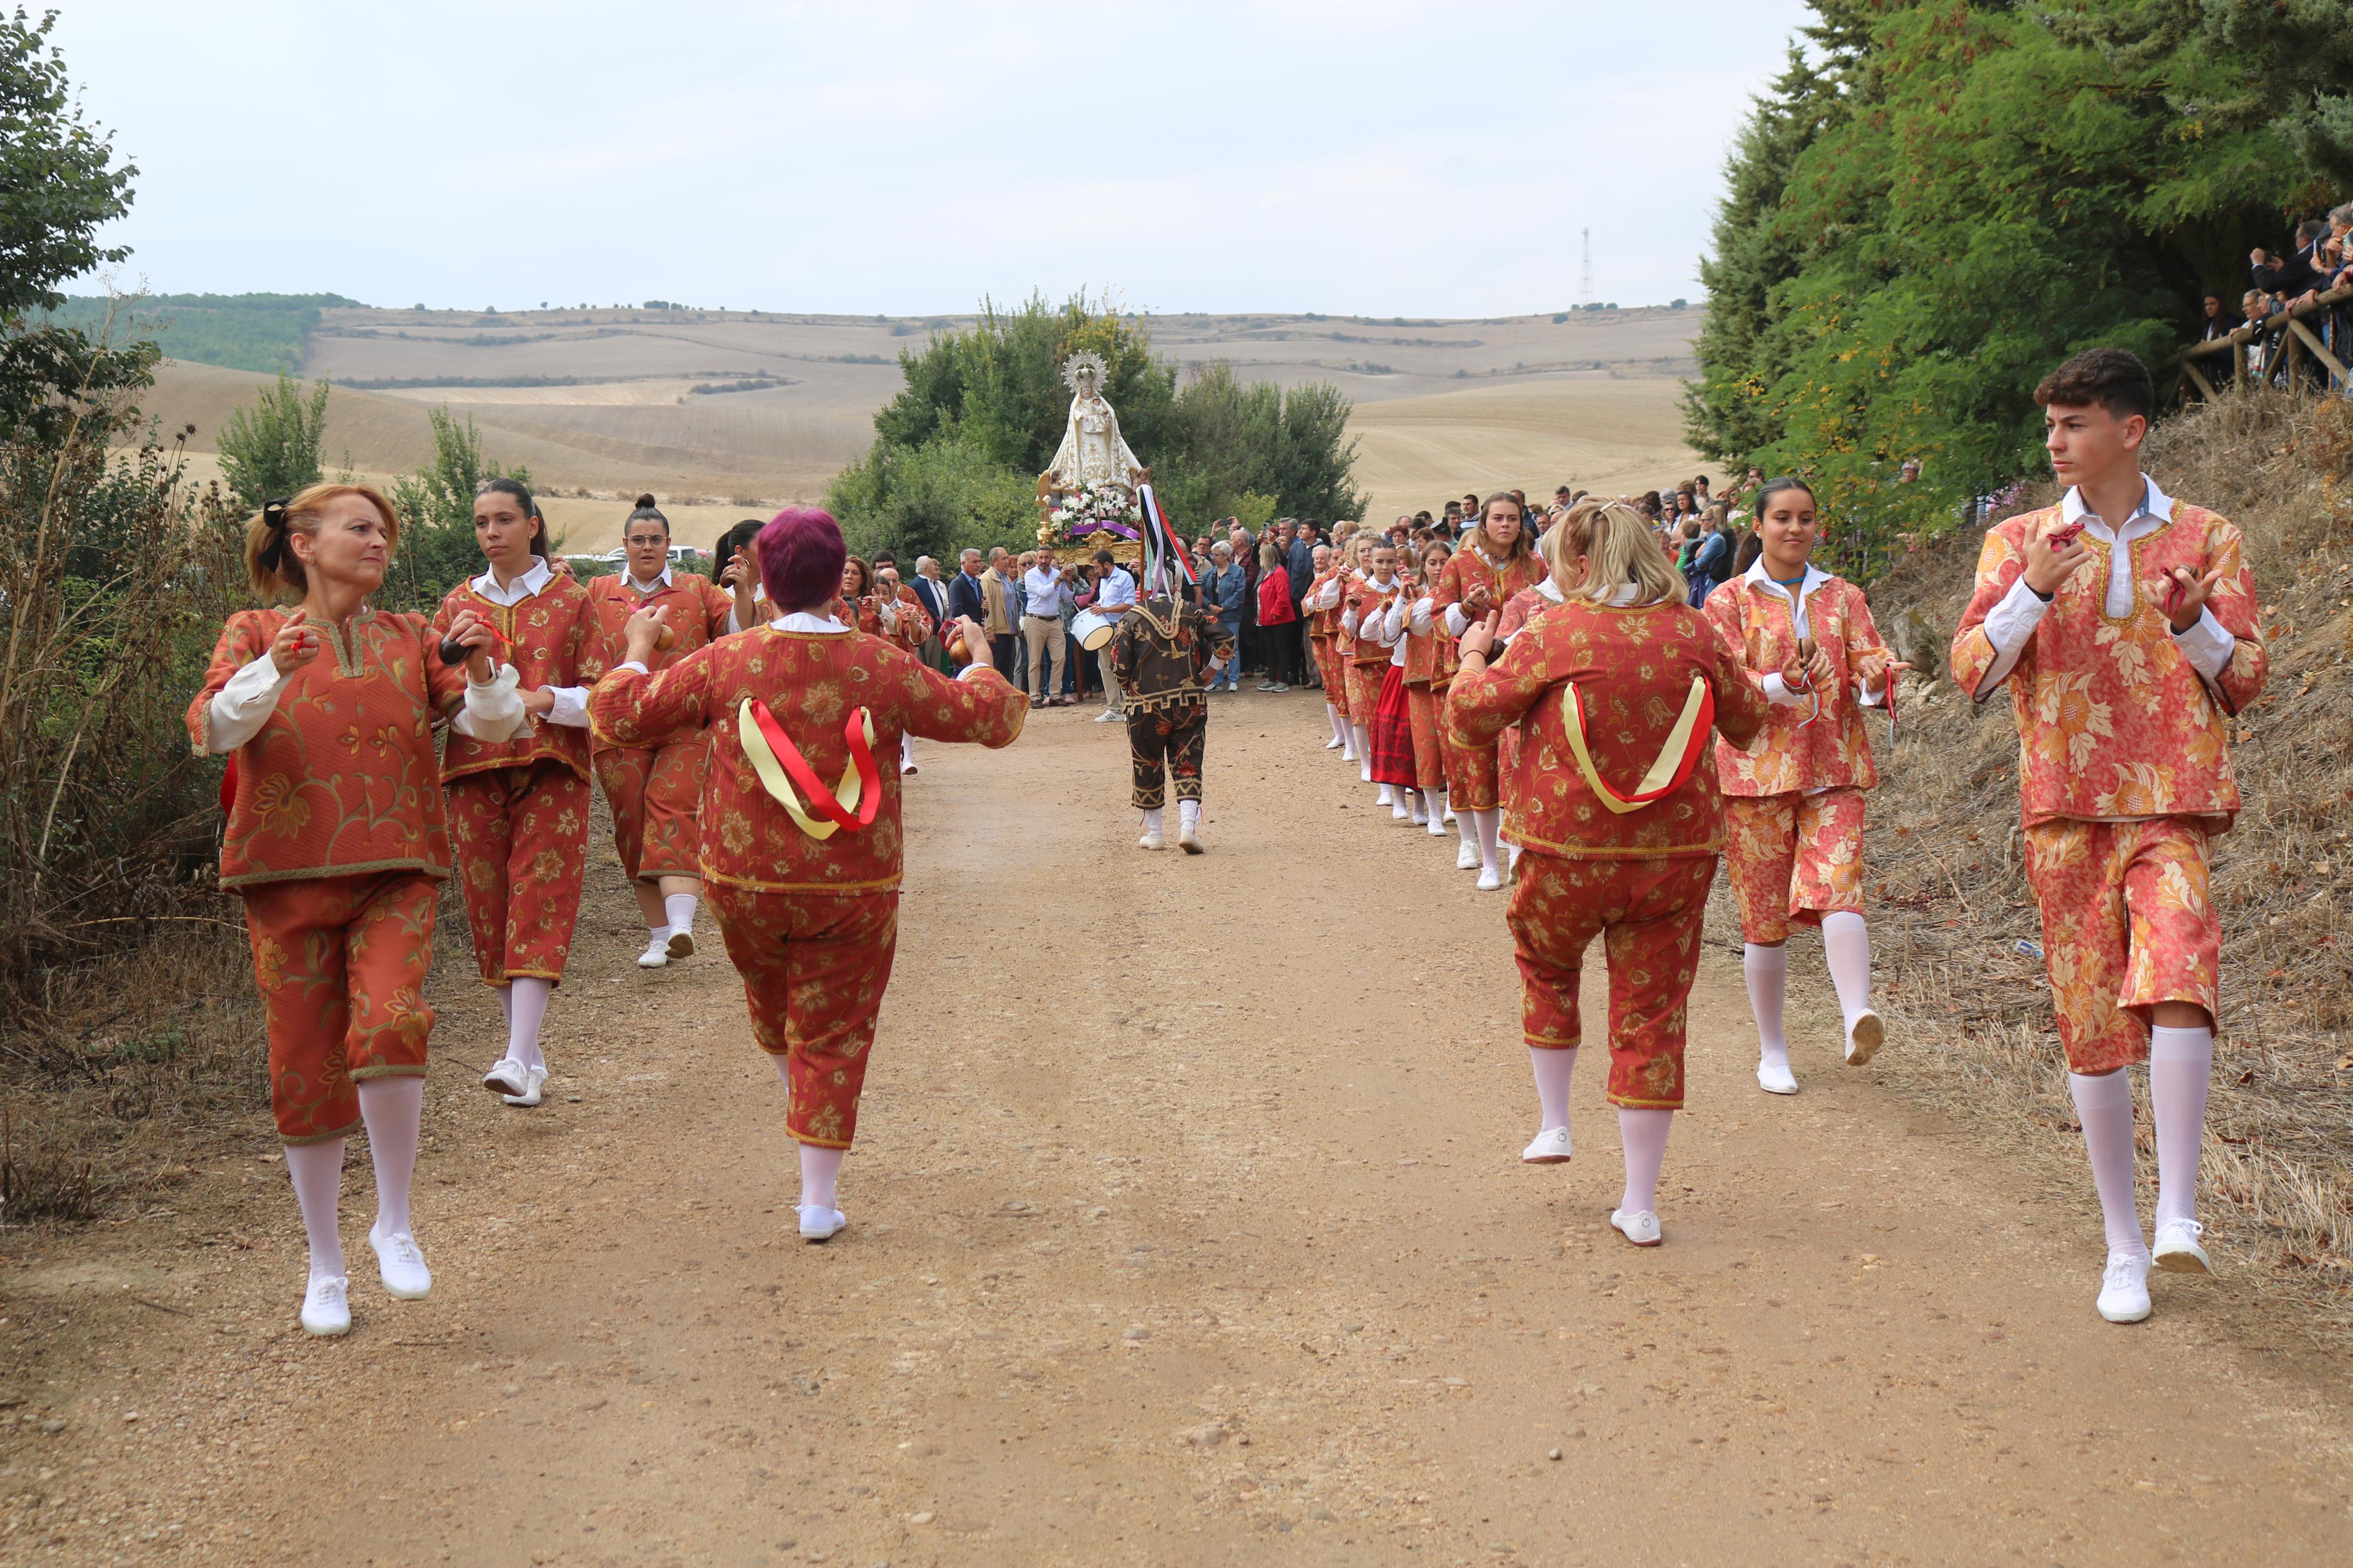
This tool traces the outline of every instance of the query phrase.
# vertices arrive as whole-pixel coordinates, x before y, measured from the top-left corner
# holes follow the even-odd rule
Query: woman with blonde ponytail
[[[1724,811],[1709,745],[1711,722],[1738,744],[1767,722],[1767,698],[1704,616],[1684,604],[1683,580],[1636,510],[1613,503],[1575,510],[1557,526],[1551,579],[1563,602],[1529,618],[1492,666],[1501,609],[1466,628],[1445,715],[1457,747],[1492,746],[1510,725],[1521,728],[1507,829],[1524,855],[1507,914],[1523,983],[1524,1037],[1535,1073],[1545,1124],[1522,1158],[1545,1164],[1571,1158],[1567,1094],[1581,1033],[1577,992],[1584,952],[1597,936],[1606,940],[1610,989],[1609,1100],[1619,1108],[1626,1184],[1609,1223],[1638,1247],[1660,1242],[1655,1194],[1672,1111],[1683,1104],[1684,1020],[1705,903],[1724,840]]]

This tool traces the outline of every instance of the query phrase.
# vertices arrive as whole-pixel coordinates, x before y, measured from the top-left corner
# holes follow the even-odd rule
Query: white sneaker
[[[1447,825],[1440,816],[1432,816],[1427,818],[1428,834],[1434,838],[1442,838],[1447,836]]]
[[[903,777],[916,774],[918,771],[917,764],[910,761],[902,763],[901,771]]]
[[[2154,1266],[2158,1271],[2197,1274],[2211,1274],[2211,1259],[2199,1241],[2203,1226],[2193,1219],[2170,1219],[2158,1222],[2155,1231]]]
[[[432,1278],[420,1250],[410,1233],[400,1232],[380,1238],[371,1230],[369,1241],[378,1258],[381,1279],[388,1294],[400,1300],[421,1300],[428,1296]]]
[[[1342,755],[1340,760],[1345,763],[1354,763],[1359,760],[1354,752],[1352,744],[1344,743],[1342,747]],[[1365,775],[1365,782],[1369,782],[1369,774],[1367,770]]]
[[[337,1276],[312,1279],[309,1281],[300,1316],[301,1325],[307,1334],[319,1337],[336,1337],[349,1332],[348,1278]]]
[[[1153,830],[1143,834],[1137,841],[1140,847],[1156,852],[1165,848],[1165,838],[1162,831]]]
[[[1399,823],[1411,824],[1412,815],[1408,805],[1402,800],[1392,798],[1390,803],[1393,821]]]
[[[1335,737],[1327,741],[1324,748],[1325,751],[1343,750],[1343,742]]]
[[[797,1210],[800,1236],[807,1242],[824,1243],[846,1227],[846,1216],[837,1209],[800,1206]]]
[[[1445,823],[1450,826],[1454,826],[1459,822],[1455,810],[1449,805],[1445,809],[1443,815]]]
[[[1367,784],[1373,783],[1368,759],[1361,761],[1360,782]]]
[[[666,956],[672,961],[683,959],[691,955],[696,951],[692,930],[672,927],[669,933],[666,945]]]
[[[1661,1225],[1654,1212],[1646,1210],[1630,1215],[1617,1209],[1609,1215],[1609,1224],[1632,1244],[1639,1247],[1655,1247],[1662,1243]]]
[[[1122,720],[1123,715],[1116,710],[1107,710],[1096,716],[1093,721],[1100,723],[1116,722]]]
[[[2146,1281],[2152,1262],[2147,1255],[2113,1252],[2108,1256],[2096,1304],[2099,1314],[2111,1323],[2130,1323],[2144,1321],[2150,1315],[2151,1307]]]
[[[654,969],[666,966],[670,960],[669,950],[669,932],[667,927],[649,932],[649,942],[636,963],[642,969]]]
[[[1525,1148],[1521,1158],[1524,1163],[1546,1164],[1568,1162],[1572,1158],[1573,1145],[1570,1131],[1567,1126],[1544,1130]]]
[[[487,1090],[505,1097],[526,1092],[529,1083],[528,1070],[519,1059],[510,1055],[503,1057],[485,1074],[482,1082]]]
[[[1180,847],[1187,855],[1198,855],[1205,851],[1199,839],[1197,826],[1190,824],[1181,825],[1177,842]]]
[[[1375,805],[1398,806],[1392,785],[1385,784],[1378,785]]]
[[[504,1103],[510,1106],[528,1108],[539,1106],[543,1100],[543,1090],[549,1075],[545,1068],[542,1066],[524,1069],[524,1085],[521,1091],[502,1096]]]
[[[1460,843],[1456,866],[1457,869],[1476,869],[1482,865],[1476,842],[1465,840]]]
[[[1793,1095],[1799,1092],[1799,1087],[1788,1063],[1760,1060],[1757,1074],[1760,1089],[1768,1093],[1778,1095]]]
[[[1849,1066],[1861,1066],[1869,1062],[1884,1043],[1884,1025],[1880,1016],[1874,1011],[1866,1008],[1847,1029],[1845,1061]]]
[[[1503,885],[1500,873],[1495,868],[1482,865],[1476,885],[1477,890],[1499,890]]]
[[[1255,689],[1259,693],[1269,693],[1286,689],[1271,681],[1260,683]]]

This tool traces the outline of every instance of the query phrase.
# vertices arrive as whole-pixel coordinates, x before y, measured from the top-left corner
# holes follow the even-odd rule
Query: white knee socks
[[[1476,836],[1474,820],[1476,814],[1466,809],[1454,815],[1459,837],[1461,842],[1476,847],[1478,842]]]
[[[1577,1055],[1577,1048],[1560,1049],[1529,1047],[1529,1057],[1540,1102],[1542,1120],[1539,1131],[1567,1127],[1571,1080]]]
[[[2148,1069],[2158,1171],[2158,1192],[2155,1217],[2159,1224],[2170,1219],[2195,1220],[2196,1187],[2211,1066],[2213,1034],[2211,1028],[2153,1027]]]
[[[376,1186],[377,1214],[370,1234],[379,1239],[412,1231],[410,1189],[418,1144],[425,1079],[420,1075],[369,1079],[355,1085]]]
[[[1670,1110],[1620,1108],[1619,1113],[1625,1169],[1625,1186],[1619,1208],[1629,1215],[1646,1211],[1655,1212],[1657,1185],[1673,1114]]]
[[[1821,929],[1826,958],[1846,1026],[1851,1030],[1857,1018],[1870,1009],[1871,952],[1864,917],[1852,911],[1834,911],[1822,916]]]
[[[1327,701],[1324,705],[1334,738],[1338,742],[1344,751],[1347,750],[1350,738],[1346,723],[1342,718],[1336,706]]]
[[[1421,794],[1425,810],[1427,826],[1430,837],[1443,838],[1444,794],[1442,790],[1423,790]]]
[[[665,895],[663,902],[670,932],[691,934],[698,907],[698,898],[691,894]]]
[[[545,1068],[540,1043],[541,1027],[554,986],[551,981],[535,977],[516,977],[504,988],[508,1004],[509,1042],[507,1054],[528,1068]]]
[[[1354,752],[1343,759],[1358,761],[1362,765],[1361,782],[1370,782],[1368,728],[1366,724],[1351,723],[1354,741]]]
[[[1751,943],[1744,945],[1744,973],[1759,1037],[1760,1062],[1773,1063],[1786,1068],[1789,1061],[1783,1023],[1788,958],[1786,945],[1767,946]]]
[[[345,1270],[338,1227],[340,1184],[345,1141],[339,1138],[326,1142],[284,1146],[286,1163],[301,1212],[308,1244],[310,1279],[343,1277]]]
[[[1198,829],[1201,816],[1202,803],[1196,799],[1180,799],[1178,803],[1180,821],[1180,829]]]
[[[1472,811],[1473,829],[1480,854],[1482,870],[1498,871],[1498,841],[1500,830],[1501,814],[1498,808]]]
[[[1164,830],[1164,808],[1146,808],[1142,812],[1144,831],[1149,835],[1162,835]]]
[[[1376,805],[1389,805],[1396,804],[1392,785],[1388,784],[1380,784],[1377,790]]]
[[[798,1201],[799,1206],[838,1210],[838,1176],[847,1151],[802,1142],[797,1144],[801,1189]],[[789,1094],[788,1061],[784,1056],[772,1057],[774,1069]]]
[[[2137,1219],[2134,1178],[2134,1118],[2127,1074],[2123,1069],[2098,1076],[2069,1075],[2069,1083],[2104,1215],[2105,1226],[2109,1251],[2146,1256],[2148,1250]]]
[[[913,763],[914,757],[913,747],[913,737],[909,733],[902,732],[901,752],[902,769]],[[1042,702],[1045,699],[1042,693],[1039,699]]]

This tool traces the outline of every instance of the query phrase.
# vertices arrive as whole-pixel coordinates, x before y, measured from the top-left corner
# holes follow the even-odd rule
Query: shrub
[[[301,383],[282,371],[274,388],[263,387],[253,405],[237,406],[224,423],[216,441],[224,477],[232,491],[248,507],[258,509],[269,498],[290,496],[323,477],[321,458],[329,384],[322,379],[305,393]]]

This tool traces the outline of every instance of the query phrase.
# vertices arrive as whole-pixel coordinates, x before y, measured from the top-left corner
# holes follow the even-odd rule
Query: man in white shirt
[[[1022,576],[1023,600],[1022,632],[1028,653],[1030,700],[1033,709],[1075,700],[1052,695],[1051,679],[1056,663],[1067,664],[1069,656],[1063,649],[1062,610],[1070,591],[1059,573],[1052,550],[1043,547],[1036,552],[1034,563]]]
[[[1094,556],[1095,563],[1104,569],[1097,585],[1095,610],[1115,624],[1137,603],[1134,577],[1121,567],[1109,550],[1099,550]],[[1104,685],[1107,707],[1095,722],[1115,722],[1124,720],[1124,698],[1113,667],[1111,642],[1106,642],[1098,652],[1099,669]]]

